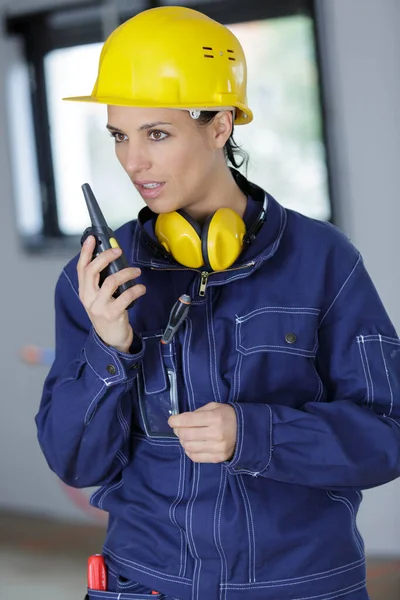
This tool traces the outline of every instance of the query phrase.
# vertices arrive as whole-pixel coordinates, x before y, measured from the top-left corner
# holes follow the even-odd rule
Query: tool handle
[[[88,588],[92,590],[103,591],[107,591],[107,569],[104,558],[101,554],[96,554],[88,557],[88,571],[87,569]]]
[[[183,294],[176,302],[173,307],[171,311],[168,324],[165,330],[161,339],[161,343],[166,344],[171,342],[176,332],[186,318],[191,304],[191,298],[188,294]]]

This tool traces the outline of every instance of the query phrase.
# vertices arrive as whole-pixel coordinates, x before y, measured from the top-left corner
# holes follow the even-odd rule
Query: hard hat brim
[[[167,106],[164,103],[159,105],[155,102],[136,102],[134,103],[129,99],[110,97],[100,97],[89,95],[91,96],[80,96],[63,98],[64,101],[87,103],[117,106],[130,106],[138,108],[167,108],[184,110],[197,109],[205,111],[206,110],[223,110],[223,107],[216,104],[209,104],[205,107],[204,104],[191,104],[189,108],[187,105],[180,105],[176,104]],[[253,113],[248,107],[241,103],[236,102],[234,105],[237,109],[234,124],[237,125],[250,123],[253,119]]]

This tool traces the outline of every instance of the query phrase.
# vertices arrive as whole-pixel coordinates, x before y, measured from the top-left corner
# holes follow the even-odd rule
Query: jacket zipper
[[[199,296],[204,297],[205,295],[206,287],[208,282],[208,278],[210,274],[210,273],[205,271],[201,273],[201,278],[199,290]]]
[[[249,267],[254,266],[255,260],[245,264],[237,267],[218,271],[214,271],[210,272],[206,271],[200,271],[199,269],[183,268],[179,268],[171,269],[160,267],[160,268],[151,266],[151,270],[170,271],[192,271],[199,272],[201,276],[200,284],[199,289],[199,296],[204,297],[205,295],[207,285],[209,276],[215,274],[225,272],[240,270]]]

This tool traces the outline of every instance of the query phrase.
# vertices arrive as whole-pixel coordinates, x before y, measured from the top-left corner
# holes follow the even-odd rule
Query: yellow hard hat
[[[193,9],[175,6],[166,6],[143,11],[116,28],[105,42],[101,53],[97,80],[91,95],[69,98],[65,100],[124,106],[211,110],[235,108],[235,124],[245,124],[251,122],[253,115],[247,104],[246,92],[247,70],[244,52],[237,38],[228,28]]]

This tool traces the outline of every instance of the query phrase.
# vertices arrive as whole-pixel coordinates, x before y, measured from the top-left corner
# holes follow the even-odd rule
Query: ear
[[[217,113],[212,122],[212,140],[213,144],[216,149],[223,148],[225,145],[231,134],[233,126],[233,116],[231,111],[227,110],[225,111],[221,111]]]

